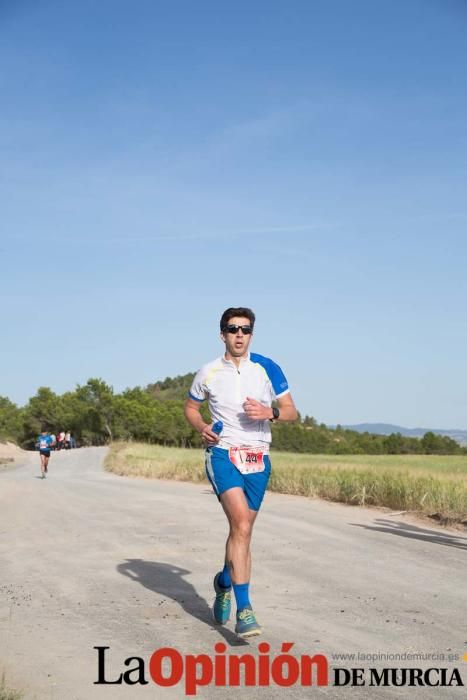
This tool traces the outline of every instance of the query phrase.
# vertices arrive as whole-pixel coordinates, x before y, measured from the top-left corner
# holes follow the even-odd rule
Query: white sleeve
[[[189,398],[199,402],[203,402],[207,397],[207,389],[204,383],[205,374],[203,370],[204,369],[200,369],[195,376],[193,382],[189,391]]]

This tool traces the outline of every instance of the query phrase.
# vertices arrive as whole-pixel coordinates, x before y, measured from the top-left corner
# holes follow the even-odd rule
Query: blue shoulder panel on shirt
[[[271,382],[274,392],[276,396],[285,393],[289,388],[287,380],[280,366],[270,359],[255,353],[250,353],[250,359],[252,362],[260,364],[265,370]]]

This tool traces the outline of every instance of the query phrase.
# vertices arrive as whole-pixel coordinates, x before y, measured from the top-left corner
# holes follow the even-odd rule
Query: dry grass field
[[[282,453],[273,451],[271,457],[273,468],[269,486],[272,491],[309,497],[317,497],[333,501],[356,505],[379,506],[433,516],[444,523],[467,523],[467,458],[462,456],[386,455],[377,456],[365,455],[347,455],[343,456]],[[106,460],[106,469],[117,474],[149,478],[173,479],[199,482],[205,480],[203,451],[136,443],[113,443]]]

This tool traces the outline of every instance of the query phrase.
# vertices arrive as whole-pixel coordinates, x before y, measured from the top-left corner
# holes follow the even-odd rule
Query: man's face
[[[226,347],[226,351],[230,353],[234,357],[242,357],[247,353],[252,338],[252,334],[244,334],[240,327],[245,326],[251,327],[251,324],[248,318],[244,317],[231,317],[228,322],[227,327],[237,326],[236,332],[230,332],[226,330],[221,334],[221,337],[225,343]]]

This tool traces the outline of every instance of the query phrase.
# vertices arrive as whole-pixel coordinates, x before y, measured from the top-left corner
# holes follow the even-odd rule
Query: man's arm
[[[265,420],[272,419],[273,415],[272,408],[265,406],[254,399],[248,396],[243,406],[246,413],[251,420]],[[298,414],[290,391],[277,399],[277,402],[280,413],[278,420],[284,422],[297,420]]]
[[[277,399],[277,402],[280,413],[280,415],[278,420],[287,422],[288,421],[295,421],[298,417],[298,413],[292,397],[290,391],[284,395]],[[272,415],[272,408],[271,413]]]
[[[200,408],[201,404],[193,399],[189,398],[185,401],[184,412],[185,417],[189,423],[196,431],[200,433],[203,440],[207,445],[213,445],[219,443],[219,436],[212,432],[211,425],[206,423],[200,413]]]

